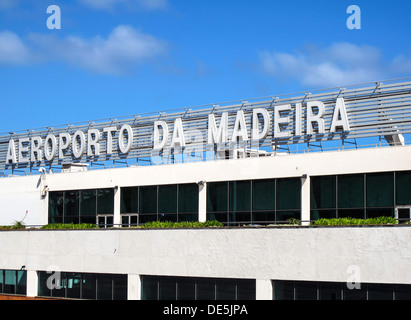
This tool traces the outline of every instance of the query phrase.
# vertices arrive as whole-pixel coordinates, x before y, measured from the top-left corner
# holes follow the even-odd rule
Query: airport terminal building
[[[37,297],[79,299],[131,300],[290,300],[411,299],[411,147],[408,143],[411,132],[411,81],[402,79],[226,103],[1,134],[0,143],[0,226],[12,226],[19,222],[25,229],[0,229],[0,297]],[[383,216],[395,218],[398,223],[385,225],[327,226],[312,225],[318,219],[347,218],[368,219]],[[139,228],[152,221],[220,221],[223,227],[181,228]],[[46,224],[97,224],[95,229],[42,229]]]

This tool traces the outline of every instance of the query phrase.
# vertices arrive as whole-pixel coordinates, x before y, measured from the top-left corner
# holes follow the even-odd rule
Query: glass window
[[[142,224],[146,223],[147,222],[157,221],[157,214],[155,213],[153,214],[139,214],[139,223]]]
[[[82,190],[80,196],[80,214],[83,215],[96,215],[96,207],[97,203],[96,199],[96,190]]]
[[[275,212],[266,212],[264,211],[260,212],[256,211],[258,212],[252,212],[251,219],[252,217],[252,223],[258,224],[262,224],[273,223],[275,220]]]
[[[253,211],[262,210],[275,210],[275,180],[256,180],[252,182],[252,207]]]
[[[130,217],[127,215],[123,215],[121,216],[122,222],[122,226],[126,227],[130,226]]]
[[[230,211],[251,211],[251,181],[229,181],[229,207]]]
[[[38,296],[61,297],[75,299],[82,299],[93,300],[97,299],[106,300],[123,300],[127,299],[127,275],[105,274],[81,273],[69,272],[53,273],[44,271],[40,271],[38,274]],[[50,283],[50,276],[52,278]]]
[[[178,216],[178,222],[187,221],[197,221],[198,219],[198,214],[196,213],[189,213],[185,214],[183,213],[179,213]]]
[[[311,209],[324,208],[336,208],[336,176],[319,176],[317,177],[311,177],[310,182],[311,180]]]
[[[43,271],[42,272],[38,272],[38,295],[41,296],[47,296],[47,297],[51,296],[51,288],[48,287],[48,281],[47,281],[51,274],[47,272]]]
[[[122,222],[122,226],[125,227],[136,226],[138,223],[138,217],[135,213],[135,215],[121,215]]]
[[[62,191],[57,191],[55,192],[50,192],[49,195],[49,218],[56,217],[63,217],[64,201],[64,192]]]
[[[389,172],[390,173],[382,173],[366,174],[366,207],[375,207],[394,206],[394,180],[393,173]]]
[[[158,277],[154,276],[141,276],[141,296],[142,300],[158,300]]]
[[[229,279],[217,279],[216,282],[216,300],[235,300],[236,298],[236,284],[233,280]]]
[[[239,279],[237,283],[237,299],[240,300],[255,300],[256,298],[256,281],[253,279]]]
[[[182,185],[178,185],[178,212],[181,213],[185,213],[192,212],[197,213],[198,211],[198,195],[199,189],[197,184],[180,184]]]
[[[229,215],[229,224],[233,225],[236,224],[240,223],[242,224],[247,223],[247,224],[251,223],[251,212],[230,212]]]
[[[82,275],[82,299],[95,300],[96,298],[96,275],[91,273],[85,273],[83,274]]]
[[[177,277],[177,300],[195,300],[195,280],[196,279],[192,278],[179,277],[178,279]]]
[[[319,285],[319,299],[322,300],[341,300],[342,298],[342,284],[337,282],[320,282]]]
[[[158,221],[165,221],[176,222],[178,221],[177,214],[172,214],[168,213],[164,214],[165,213],[159,213],[158,216]]]
[[[64,222],[67,223],[78,223],[79,215],[79,196],[80,192],[77,190],[74,190],[70,191],[65,191],[64,202]]]
[[[364,177],[363,173],[358,175],[344,175],[338,176],[338,208],[347,208],[364,207]]]
[[[300,193],[301,185],[300,178],[292,178],[288,179],[277,179],[276,196],[276,200],[277,210],[300,209]]]
[[[97,214],[113,214],[114,212],[114,189],[98,189],[97,192]]]
[[[317,300],[317,290],[318,292],[318,300],[391,300],[395,299],[402,300],[409,300],[411,296],[411,285],[378,284],[374,283],[362,283],[360,288],[355,288],[349,289],[346,282],[331,282],[309,281],[275,280],[272,282],[273,286],[273,300],[292,300],[296,299],[313,300]]]
[[[160,277],[159,286],[159,300],[176,300],[176,293],[177,295],[176,286],[176,279],[173,277]]]
[[[49,276],[48,280],[51,280],[50,285],[51,283],[51,296],[56,297],[65,297],[66,295],[66,290],[67,284],[66,273],[64,272],[54,272],[49,274]]]
[[[126,188],[121,188],[121,213],[138,213],[138,187],[124,187]]]
[[[296,281],[295,284],[295,300],[317,300],[317,284],[316,282],[304,281]]]
[[[159,186],[158,191],[158,211],[160,214],[163,213],[176,213],[177,211],[177,185],[165,185],[163,186]]]
[[[112,276],[110,275],[102,274],[98,274],[97,277],[97,300],[112,300]]]
[[[81,216],[80,219],[80,223],[96,224],[96,216],[94,215],[90,215],[88,216]]]
[[[196,282],[196,299],[199,300],[215,300],[216,295],[215,288],[215,280],[213,279],[202,278],[198,278]]]
[[[226,212],[218,212],[214,213],[207,213],[207,220],[216,220],[222,223],[228,223],[229,219],[228,218],[228,213]]]
[[[365,217],[365,210],[363,209],[339,209],[338,212],[338,218],[351,218],[364,219]]]
[[[22,270],[0,270],[0,293],[26,295],[27,280],[26,276],[27,272]]]
[[[157,186],[147,186],[145,187],[140,187],[139,190],[139,212],[142,213],[157,213]]]
[[[283,223],[287,222],[288,219],[292,219],[292,218],[296,219],[300,219],[300,212],[298,211],[277,211],[276,214],[276,222],[279,223]]]
[[[108,228],[113,226],[113,215],[99,215],[101,216],[97,216],[97,223],[100,228]]]
[[[349,289],[346,285],[344,286],[343,287],[344,300],[366,300],[367,298],[367,293],[366,284],[361,284],[361,287],[357,289],[358,288]]]
[[[228,182],[215,182],[213,183],[207,183],[207,212],[227,212],[228,208]]]
[[[142,300],[215,300],[217,299],[236,300],[240,299],[245,300],[251,300],[255,299],[256,291],[255,280],[243,279],[219,278],[201,278],[183,277],[161,276],[141,276],[141,286]]]
[[[18,270],[16,275],[17,277],[16,294],[25,295],[26,295],[27,279],[27,272],[22,270]]]
[[[407,171],[405,172],[396,172],[395,178],[396,180],[396,204],[399,205],[407,205],[411,204],[411,171]]]
[[[336,218],[336,216],[337,214],[335,209],[312,209],[311,212],[311,220],[315,220],[324,218],[327,219]]]
[[[276,300],[294,300],[294,282],[290,281],[274,280],[273,283],[273,299]]]
[[[4,273],[4,293],[7,293],[14,294],[16,289],[16,272],[13,270],[5,270]]]
[[[122,274],[120,275],[113,275],[113,300],[127,300],[127,275]]]
[[[129,224],[132,225],[137,225],[138,223],[138,217],[137,215],[134,215],[130,216]]]
[[[77,273],[71,273],[67,272],[66,274],[67,284],[67,296],[68,298],[79,299],[81,298],[81,285],[82,279],[81,274]]]
[[[373,218],[383,216],[394,217],[394,208],[367,208],[366,211],[366,218]]]
[[[368,300],[393,300],[394,292],[394,286],[391,284],[370,284],[372,283],[368,284]]]
[[[411,300],[411,285],[399,284],[397,285],[395,285],[395,300]]]

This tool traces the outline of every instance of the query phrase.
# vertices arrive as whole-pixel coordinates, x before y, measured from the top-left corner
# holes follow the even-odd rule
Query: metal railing
[[[367,139],[379,139],[378,146],[383,146],[382,140],[390,141],[391,145],[397,143],[392,138],[411,134],[411,77],[349,86],[342,88],[331,88],[313,91],[214,104],[122,117],[75,123],[0,134],[0,176],[36,174],[41,166],[54,171],[63,171],[63,166],[75,163],[88,165],[89,169],[135,166],[239,158],[242,154],[255,153],[259,156],[281,153],[295,153],[330,150],[330,148],[341,149],[356,148],[360,147],[359,141]],[[266,138],[258,141],[248,140],[241,145],[231,142],[214,145],[207,144],[208,114],[214,114],[217,124],[224,112],[228,112],[228,125],[230,134],[236,120],[236,115],[239,110],[244,111],[247,133],[252,131],[252,115],[255,108],[267,109],[270,119],[274,119],[274,106],[290,104],[289,118],[294,119],[296,115],[296,104],[304,104],[310,101],[321,101],[325,106],[323,119],[326,130],[322,133],[294,135],[284,138],[276,138],[272,124]],[[15,141],[17,148],[16,153],[20,152],[18,142],[22,139],[27,142],[34,137],[40,137],[43,141],[49,135],[68,134],[72,136],[79,131],[86,132],[91,129],[100,130],[104,136],[103,128],[114,127],[119,128],[124,124],[131,125],[133,132],[132,146],[128,154],[123,154],[115,147],[118,143],[118,132],[113,135],[113,153],[89,156],[84,155],[80,159],[73,157],[73,147],[69,146],[62,155],[51,160],[41,159],[19,163],[8,163],[7,158],[11,138]],[[153,150],[153,122],[159,120],[167,121],[171,132],[174,128],[174,120],[181,117],[187,144],[183,150],[166,149],[159,152]],[[331,124],[336,98],[344,98],[350,128],[348,132],[331,132],[329,128]],[[296,132],[295,120],[284,124],[284,131]],[[107,150],[107,139],[100,139],[100,150]],[[301,132],[307,132],[307,121],[301,121]],[[339,142],[341,146],[329,147],[331,142]]]

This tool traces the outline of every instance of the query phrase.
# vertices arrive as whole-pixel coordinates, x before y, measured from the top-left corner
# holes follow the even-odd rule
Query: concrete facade
[[[22,221],[28,226],[40,226],[48,223],[48,193],[43,191],[74,190],[100,188],[115,188],[114,211],[114,223],[120,223],[120,187],[205,182],[199,185],[199,221],[206,220],[206,182],[294,177],[301,177],[301,217],[303,227],[257,227],[235,228],[158,230],[124,229],[55,231],[45,230],[0,231],[0,269],[20,269],[23,265],[27,271],[27,290],[29,297],[37,294],[37,271],[45,271],[53,268],[62,271],[128,274],[128,299],[140,299],[140,275],[158,275],[241,278],[256,279],[257,299],[272,299],[271,279],[282,279],[347,282],[351,265],[358,268],[362,282],[411,284],[411,228],[406,226],[360,227],[306,227],[310,218],[310,176],[323,175],[411,170],[411,146],[396,147],[372,148],[344,151],[324,152],[190,163],[112,169],[67,173],[48,173],[44,176],[38,175],[19,177],[0,178],[0,225],[11,225],[16,221]]]
[[[48,199],[47,192],[42,198],[42,191],[46,188],[50,191],[121,187],[185,183],[190,183],[255,179],[260,179],[294,177],[302,177],[302,221],[309,220],[309,176],[409,170],[411,169],[411,146],[400,146],[397,147],[372,148],[353,150],[326,152],[316,152],[300,154],[292,154],[255,158],[247,158],[231,160],[222,160],[161,165],[106,169],[76,172],[48,173],[43,178],[39,175],[16,177],[9,177],[0,179],[0,202],[2,206],[0,213],[0,225],[10,225],[24,218],[27,209],[28,213],[24,221],[26,225],[42,225],[47,224],[47,207]],[[200,220],[205,220],[206,200],[206,187],[199,185],[199,214]],[[120,222],[120,195],[116,191],[114,214],[115,224]]]
[[[270,282],[272,279],[347,282],[354,269],[359,271],[358,278],[362,282],[411,284],[411,228],[406,226],[356,227],[302,227],[228,228],[208,229],[144,230],[140,229],[52,231],[48,230],[16,231],[0,231],[0,269],[20,269],[23,265],[28,272],[29,291],[34,297],[37,292],[35,272],[41,270],[127,274],[129,278],[129,298],[139,298],[140,275],[168,275],[173,276],[239,278],[257,279],[257,299],[271,299],[272,295]]]

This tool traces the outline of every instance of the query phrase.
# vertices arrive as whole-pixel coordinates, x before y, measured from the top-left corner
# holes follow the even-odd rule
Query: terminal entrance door
[[[400,223],[408,222],[411,221],[411,205],[407,205],[403,206],[398,206],[395,208],[395,212],[396,218],[399,222]]]

